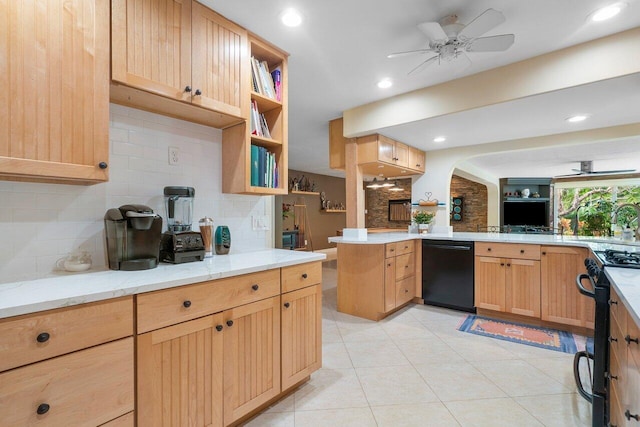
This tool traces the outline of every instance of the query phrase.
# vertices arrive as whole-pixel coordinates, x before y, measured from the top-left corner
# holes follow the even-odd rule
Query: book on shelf
[[[269,128],[268,123],[264,114],[259,113],[257,101],[252,100],[250,105],[251,109],[250,116],[250,130],[252,135],[255,135],[260,137],[271,138],[271,136]]]
[[[282,100],[282,73],[280,65],[271,72],[272,79],[274,83],[275,91],[275,97],[277,101],[281,102]]]
[[[278,166],[276,162],[276,154],[263,147],[252,145],[251,148],[251,185],[254,186],[272,188],[277,188],[279,184],[278,170]]]
[[[254,91],[271,99],[276,99],[276,90],[273,78],[269,70],[269,64],[265,61],[261,61],[252,56],[251,59],[252,82]]]

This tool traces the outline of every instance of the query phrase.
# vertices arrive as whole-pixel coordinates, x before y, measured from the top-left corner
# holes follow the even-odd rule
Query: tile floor
[[[324,267],[323,275],[323,367],[295,392],[250,421],[247,426],[309,427],[316,426],[344,427],[349,426],[376,426],[465,427],[469,426],[514,427],[536,426],[557,427],[590,426],[589,404],[575,392],[572,368],[573,355],[508,342],[457,331],[458,324],[466,314],[430,306],[412,305],[379,322],[373,322],[336,312],[336,269]]]

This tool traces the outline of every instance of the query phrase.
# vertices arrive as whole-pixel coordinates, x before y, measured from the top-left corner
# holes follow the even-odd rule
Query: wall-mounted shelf
[[[341,209],[325,209],[321,211],[323,211],[329,213],[345,213],[348,211]]]
[[[312,195],[319,196],[320,194],[319,192],[315,192],[301,191],[292,190],[291,192],[290,190],[290,194],[308,195]]]

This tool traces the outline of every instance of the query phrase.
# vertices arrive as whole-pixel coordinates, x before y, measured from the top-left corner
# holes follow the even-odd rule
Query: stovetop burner
[[[603,252],[598,253],[599,258],[602,260],[605,266],[625,267],[634,268],[640,268],[640,253],[636,252],[632,252],[608,249]]]

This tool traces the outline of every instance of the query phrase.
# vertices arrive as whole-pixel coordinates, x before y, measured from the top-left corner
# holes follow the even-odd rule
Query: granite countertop
[[[0,318],[8,317],[124,296],[200,282],[267,270],[314,261],[320,261],[326,258],[326,254],[276,249],[269,249],[253,252],[214,256],[203,261],[180,264],[161,263],[156,269],[137,271],[121,271],[105,270],[76,273],[61,272],[55,276],[41,279],[0,284]]]
[[[633,319],[637,325],[640,325],[640,269],[611,267],[605,267],[605,274],[609,279],[617,293],[623,301]]]

